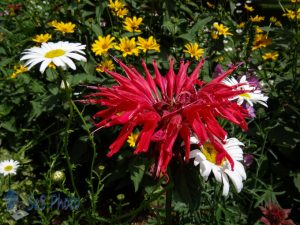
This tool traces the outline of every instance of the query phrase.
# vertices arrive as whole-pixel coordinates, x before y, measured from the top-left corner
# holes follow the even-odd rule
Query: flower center
[[[252,97],[247,93],[242,93],[244,94],[240,94],[240,96],[245,98],[250,99]]]
[[[216,164],[216,160],[217,152],[214,147],[211,143],[206,142],[206,143],[203,144],[202,149],[202,153],[205,155],[206,159],[214,164]]]
[[[47,58],[53,58],[61,56],[65,54],[65,51],[61,49],[54,49],[56,50],[52,50],[46,53],[45,56]]]
[[[13,166],[12,165],[8,165],[4,167],[4,171],[8,172],[12,170],[13,168]]]

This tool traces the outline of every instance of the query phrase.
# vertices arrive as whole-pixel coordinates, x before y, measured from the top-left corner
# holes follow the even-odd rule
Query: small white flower
[[[253,106],[253,103],[259,103],[264,106],[267,107],[268,107],[266,103],[268,99],[268,97],[263,94],[260,89],[258,89],[255,87],[250,85],[248,81],[246,79],[246,75],[242,76],[239,82],[234,78],[228,78],[224,79],[223,83],[229,86],[235,86],[241,84],[240,86],[236,87],[236,90],[245,90],[249,92],[245,93],[236,96],[232,98],[229,99],[232,100],[236,100],[238,105],[242,105],[245,100],[249,105]]]
[[[63,42],[61,41],[56,43],[50,42],[46,43],[42,43],[41,47],[34,47],[26,50],[22,53],[23,55],[20,60],[27,60],[24,65],[29,67],[27,68],[30,69],[37,64],[41,63],[40,68],[40,72],[43,73],[49,64],[52,63],[59,67],[66,69],[68,66],[74,70],[77,68],[72,60],[73,59],[80,61],[86,61],[86,58],[82,55],[86,55],[83,51],[86,46],[79,43],[75,43]]]
[[[239,2],[235,4],[237,5],[236,6],[238,7],[242,5],[243,4]]]
[[[16,171],[19,166],[19,162],[18,161],[10,160],[6,160],[2,162],[0,162],[0,173],[4,175],[5,176],[11,174],[16,174]]]
[[[240,34],[244,31],[240,28],[238,28],[237,30],[236,28],[236,33]]]
[[[213,175],[218,182],[223,183],[223,190],[222,192],[223,196],[227,196],[229,192],[229,177],[233,184],[237,192],[241,191],[243,187],[243,181],[246,180],[246,175],[244,167],[240,161],[244,160],[243,159],[243,152],[240,146],[244,145],[238,139],[234,138],[227,139],[223,147],[227,152],[232,159],[234,164],[233,169],[227,159],[228,158],[224,158],[220,164],[217,164],[217,157],[218,153],[215,149],[212,144],[207,142],[202,145],[200,149],[195,149],[190,152],[190,159],[194,158],[194,166],[200,166],[200,173],[203,178],[207,180],[212,171]],[[195,140],[192,141],[196,144]]]
[[[243,12],[242,10],[237,10],[236,13],[239,14]]]

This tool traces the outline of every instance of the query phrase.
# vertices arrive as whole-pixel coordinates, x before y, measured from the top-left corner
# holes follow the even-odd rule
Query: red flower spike
[[[259,207],[261,211],[264,216],[260,219],[260,221],[267,225],[295,225],[295,224],[292,219],[288,219],[288,217],[291,211],[291,209],[282,209],[278,204],[270,202],[267,207],[263,208],[265,207],[259,206]]]
[[[107,155],[110,157],[117,153],[125,142],[129,134],[138,126],[141,130],[134,154],[144,153],[148,153],[150,144],[153,143],[155,154],[151,154],[157,156],[156,167],[156,176],[162,174],[166,175],[167,168],[174,155],[179,155],[187,161],[190,153],[190,137],[192,133],[198,137],[200,146],[207,141],[213,144],[218,152],[218,161],[220,162],[227,157],[233,169],[233,161],[224,149],[220,143],[226,138],[227,132],[218,124],[217,117],[225,119],[240,126],[245,130],[247,129],[245,118],[248,114],[246,109],[234,102],[227,100],[239,94],[245,93],[245,91],[238,91],[233,88],[222,83],[223,79],[235,70],[238,65],[233,67],[210,82],[206,84],[202,81],[198,79],[200,70],[204,64],[204,60],[201,60],[189,77],[187,71],[190,63],[181,61],[177,75],[174,71],[173,67],[174,61],[170,59],[170,66],[169,70],[165,76],[160,73],[155,60],[153,60],[154,78],[150,73],[144,61],[141,62],[145,73],[145,77],[140,74],[135,68],[126,66],[123,62],[114,58],[115,60],[125,72],[126,77],[112,71],[105,71],[109,74],[117,81],[117,85],[110,87],[90,87],[97,92],[87,96],[82,102],[102,105],[107,108],[95,114],[93,118],[100,118],[100,120],[96,125],[97,128],[109,127],[119,125],[123,127],[115,142],[110,145],[110,151]],[[185,152],[182,156],[180,151],[172,147],[177,139],[179,143],[184,142],[185,148]]]

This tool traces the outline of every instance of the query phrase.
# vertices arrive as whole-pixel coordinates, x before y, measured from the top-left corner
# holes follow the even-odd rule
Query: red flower
[[[292,209],[283,209],[277,204],[271,203],[270,202],[266,208],[259,206],[261,207],[259,207],[263,214],[265,216],[261,218],[260,221],[267,225],[295,225],[295,223],[290,219],[287,220],[288,217],[291,210]]]
[[[155,76],[152,77],[144,61],[141,62],[145,73],[145,77],[140,74],[134,67],[129,67],[120,61],[116,60],[125,72],[126,77],[112,71],[105,71],[109,74],[117,81],[118,85],[110,87],[89,87],[99,92],[88,95],[82,102],[88,103],[98,104],[107,107],[94,115],[94,117],[103,119],[95,126],[99,128],[108,127],[119,125],[123,125],[122,129],[115,142],[110,145],[109,157],[118,152],[134,128],[138,126],[141,130],[134,153],[150,152],[149,147],[150,143],[154,143],[154,154],[157,158],[157,167],[156,174],[157,176],[161,173],[165,174],[168,165],[174,154],[183,156],[180,151],[172,149],[177,138],[185,143],[185,160],[188,161],[190,150],[190,137],[192,133],[196,135],[200,141],[200,145],[207,141],[211,142],[219,153],[217,158],[220,163],[225,156],[228,159],[233,167],[233,161],[219,142],[226,139],[227,134],[225,130],[221,127],[216,118],[222,118],[238,125],[245,130],[247,129],[245,118],[248,114],[246,110],[234,102],[229,101],[228,99],[239,94],[245,93],[245,91],[237,91],[235,87],[230,87],[222,83],[223,79],[235,70],[237,66],[233,67],[208,83],[206,84],[198,78],[200,70],[205,61],[201,60],[189,77],[187,71],[190,63],[181,61],[179,70],[176,76],[173,67],[174,61],[171,59],[169,72],[164,76],[162,76],[154,60],[153,64]]]

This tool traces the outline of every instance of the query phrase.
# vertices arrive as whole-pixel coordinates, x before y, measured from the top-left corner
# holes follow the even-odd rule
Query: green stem
[[[75,103],[71,100],[72,107],[73,107],[82,121],[84,125],[84,127],[88,135],[88,138],[92,146],[93,151],[93,155],[91,163],[90,174],[91,189],[92,195],[93,197],[94,192],[93,183],[92,185],[93,176],[93,172],[92,172],[94,167],[96,156],[96,145],[92,134],[89,129],[87,124],[81,113]]]
[[[79,194],[76,187],[73,174],[71,162],[70,157],[68,151],[68,145],[69,131],[74,114],[73,110],[72,100],[71,98],[72,92],[66,80],[66,78],[62,71],[62,74],[61,72],[63,82],[65,87],[67,98],[68,103],[70,103],[69,117],[67,123],[63,140],[63,148],[67,163],[68,169],[70,175],[72,186],[76,195],[79,197]]]
[[[172,189],[168,189],[166,192],[166,201],[165,205],[166,217],[165,224],[167,225],[171,225],[172,223],[172,218],[171,214],[172,210]]]

